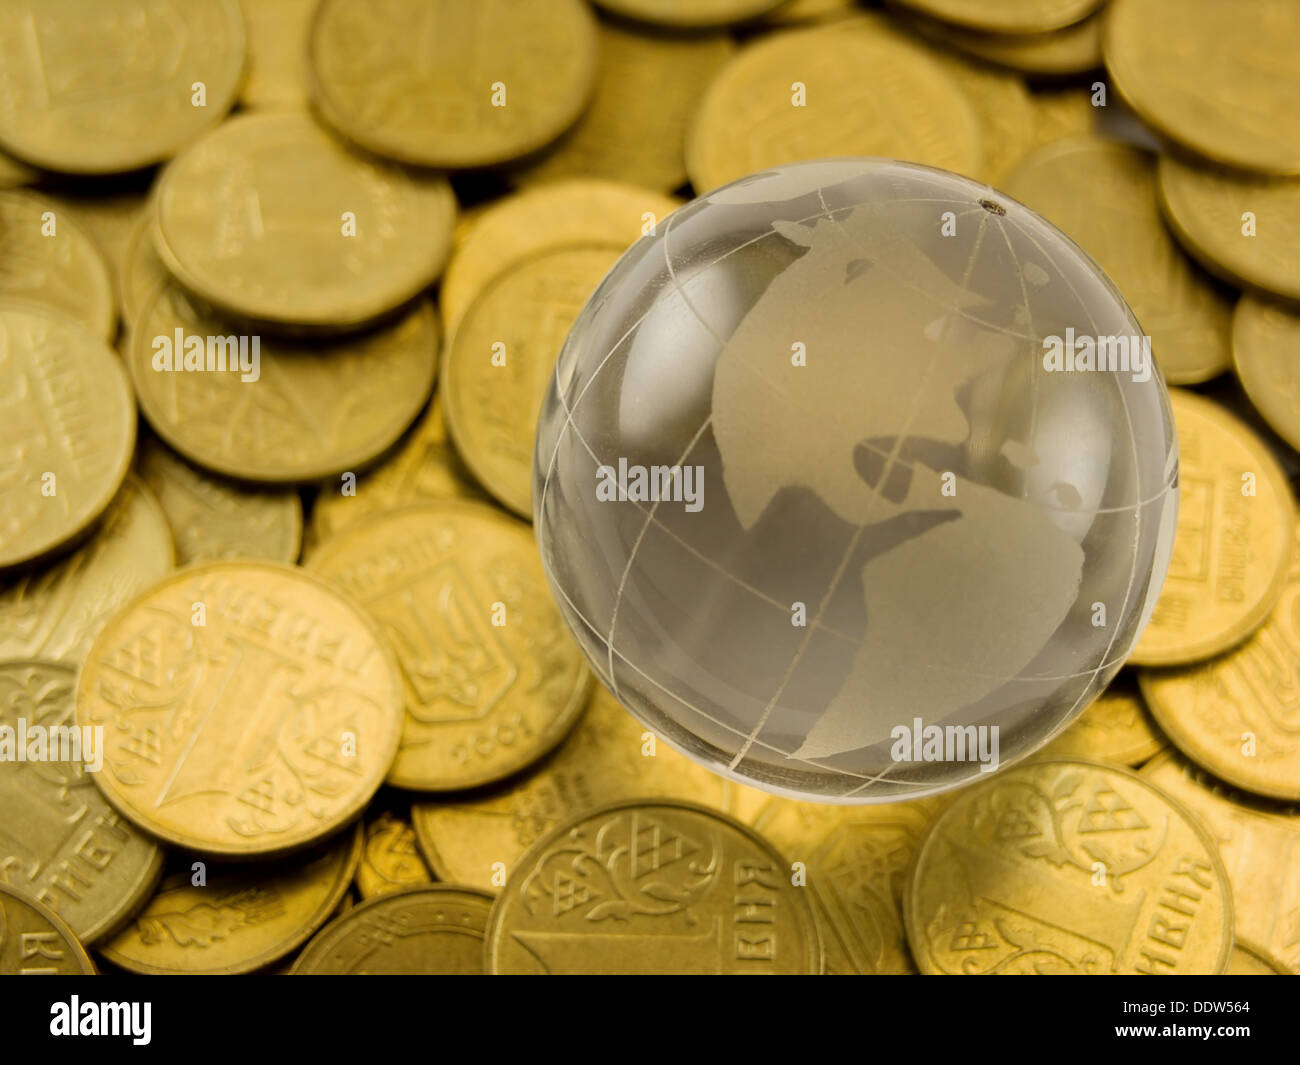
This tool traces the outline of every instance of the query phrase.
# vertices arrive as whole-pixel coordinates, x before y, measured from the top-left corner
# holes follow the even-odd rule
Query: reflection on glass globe
[[[833,159],[791,165],[742,179],[685,205],[627,252],[599,286],[572,329],[541,412],[533,492],[537,537],[555,598],[597,673],[633,715],[675,747],[720,773],[779,793],[835,802],[897,801],[966,783],[1041,746],[1078,714],[1118,670],[1149,616],[1169,562],[1177,504],[1177,452],[1167,394],[1129,306],[1093,261],[1048,222],[998,192],[947,172],[880,159]]]

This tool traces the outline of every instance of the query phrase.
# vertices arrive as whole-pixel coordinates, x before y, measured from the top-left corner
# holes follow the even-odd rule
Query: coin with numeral
[[[1128,769],[1076,760],[1029,762],[1002,771],[985,783],[961,791],[935,819],[920,846],[904,896],[904,915],[911,950],[923,974],[1170,974],[1222,972],[1232,944],[1233,908],[1227,873],[1214,842],[1197,819],[1172,797]]]
[[[162,872],[163,854],[155,842],[121,817],[106,801],[92,781],[104,738],[72,727],[77,672],[71,666],[48,662],[0,662],[0,724],[27,740],[20,758],[0,758],[0,806],[6,814],[0,833],[0,881],[23,889],[59,915],[85,944],[109,934],[150,896]],[[43,760],[28,760],[34,745]]]
[[[96,970],[84,949],[66,924],[45,906],[27,894],[0,882],[0,975],[92,975]]]
[[[491,911],[486,952],[489,974],[814,974],[822,972],[823,950],[806,889],[792,883],[791,867],[760,835],[726,816],[689,803],[632,800],[603,807],[560,826],[536,843],[520,860]]]
[[[248,856],[293,850],[335,832],[359,814],[386,775],[396,750],[401,726],[400,679],[390,650],[377,626],[355,604],[303,570],[267,562],[223,561],[192,566],[158,582],[116,614],[97,637],[79,674],[76,722],[104,729],[104,766],[95,781],[117,809],[151,834],[183,848],[215,855]]]

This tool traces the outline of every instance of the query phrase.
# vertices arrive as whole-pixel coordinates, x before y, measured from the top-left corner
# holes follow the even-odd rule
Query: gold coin
[[[686,183],[685,142],[687,124],[710,81],[735,50],[731,37],[725,35],[673,36],[631,30],[604,23],[600,28],[600,65],[595,97],[572,131],[543,159],[511,175],[516,185],[578,177],[625,181],[668,193]]]
[[[687,139],[687,168],[696,192],[704,193],[749,174],[799,160],[848,155],[893,157],[968,174],[977,172],[984,163],[977,118],[965,95],[927,49],[875,17],[862,17],[770,35],[742,49],[715,78],[701,104]]]
[[[562,823],[611,802],[636,798],[668,798],[686,800],[736,814],[732,800],[741,788],[683,756],[649,733],[600,684],[575,728],[552,755],[527,776],[489,792],[412,804],[412,823],[421,849],[439,878],[495,892],[529,846]]]
[[[1285,975],[1288,971],[1279,961],[1257,947],[1237,937],[1224,975]]]
[[[1092,95],[1087,89],[1077,88],[1039,89],[1031,93],[1031,106],[1033,114],[1032,145],[1036,148],[1060,139],[1097,132],[1099,108],[1093,106]]]
[[[120,304],[124,325],[133,328],[152,298],[172,277],[158,255],[152,239],[153,211],[147,208],[133,230],[126,243],[121,274]]]
[[[770,798],[755,818],[746,820],[783,854],[788,869],[794,861],[802,863],[825,950],[827,974],[910,974],[916,972],[906,941],[901,900],[907,873],[929,820],[941,805],[932,800],[852,807]]]
[[[0,883],[0,975],[86,975],[96,973],[91,960],[68,926],[45,906],[16,888]]]
[[[1182,752],[1226,781],[1253,792],[1281,799],[1300,800],[1300,712],[1292,696],[1300,657],[1300,551],[1293,547],[1281,597],[1264,623],[1247,641],[1225,654],[1189,669],[1141,671],[1142,691],[1161,725]]]
[[[154,495],[134,475],[129,475],[90,538],[73,552],[36,569],[27,569],[0,580],[0,659],[53,659],[75,666],[81,663],[99,631],[113,614],[143,588],[171,572],[174,563],[173,544],[166,518]]]
[[[598,6],[618,16],[673,29],[696,29],[720,27],[755,19],[778,9],[786,0],[595,0]]]
[[[82,323],[109,342],[116,334],[117,318],[113,282],[105,259],[70,211],[65,211],[55,202],[26,191],[0,192],[0,296],[21,298],[51,306]]]
[[[1294,874],[1295,855],[1300,852],[1300,810],[1259,801],[1229,789],[1169,751],[1145,765],[1141,773],[1192,810],[1214,835],[1231,884],[1236,932],[1277,956],[1283,966],[1300,972],[1300,882]]]
[[[303,113],[248,114],[228,121],[173,160],[161,174],[155,198],[154,244],[167,269],[191,290],[216,307],[245,319],[287,329],[333,330],[358,328],[409,302],[435,280],[449,254],[455,219],[455,199],[445,178],[416,178],[394,165],[368,159],[345,148]]]
[[[1043,33],[1013,34],[983,32],[915,14],[906,22],[927,37],[950,45],[987,62],[1026,74],[1053,78],[1085,73],[1102,68],[1102,14],[1098,12],[1067,27]]]
[[[466,229],[463,239],[459,239],[440,288],[439,299],[448,332],[453,332],[472,301],[491,280],[511,266],[549,248],[572,243],[606,243],[626,248],[650,232],[680,205],[680,201],[646,189],[612,181],[572,180],[549,183],[503,199],[485,210]]]
[[[992,33],[1017,34],[1037,34],[1060,29],[1079,22],[1101,7],[1105,0],[999,0],[995,4],[984,0],[901,0],[905,5],[945,22],[970,29]]]
[[[590,694],[590,675],[550,596],[529,527],[484,504],[445,501],[415,505],[360,520],[310,554],[307,567],[366,607],[392,642],[404,679],[406,710],[401,747],[388,775],[389,784],[419,790],[452,791],[494,782],[521,770],[552,749],[574,725]]]
[[[410,822],[385,810],[377,817],[367,819],[364,829],[364,844],[361,860],[356,873],[356,886],[362,900],[394,892],[406,887],[430,883],[432,879],[418,851],[415,833]]]
[[[239,0],[247,32],[248,50],[247,71],[240,90],[239,99],[243,107],[253,109],[305,109],[309,106],[306,49],[309,25],[317,0]]]
[[[425,298],[399,320],[363,334],[313,344],[272,337],[240,335],[238,327],[209,313],[173,285],[158,290],[135,324],[127,360],[143,413],[159,436],[176,451],[207,470],[236,479],[273,484],[305,483],[360,469],[375,461],[400,437],[427,402],[436,372],[440,329],[431,303]],[[209,358],[227,356],[233,366],[236,348],[246,348],[248,366],[256,343],[259,359],[251,374],[240,370],[168,369],[159,356],[179,350],[178,332],[189,346],[198,337]]]
[[[5,153],[0,150],[0,189],[8,189],[36,183],[40,178],[39,172],[20,161]]]
[[[321,0],[312,23],[308,51],[314,101],[323,117],[343,134],[370,151],[411,164],[443,168],[480,168],[522,158],[550,144],[575,122],[591,96],[595,82],[598,50],[595,19],[580,0],[550,0],[545,4],[483,0]]]
[[[786,0],[759,19],[760,28],[775,28],[808,23],[827,21],[851,16],[858,13],[857,0]]]
[[[1151,338],[1152,352],[1168,383],[1189,384],[1207,380],[1230,368],[1230,302],[1218,289],[1187,260],[1166,230],[1157,207],[1155,161],[1148,153],[1129,145],[1091,135],[1048,144],[1021,160],[1001,182],[1002,189],[1052,221],[1088,252],[1114,281]]]
[[[982,167],[968,175],[991,183],[997,181],[1031,148],[1034,118],[1030,96],[1020,78],[973,61],[947,50],[934,50],[930,54],[965,94],[973,108],[979,128],[984,157]]]
[[[1295,506],[1285,476],[1263,441],[1223,408],[1193,393],[1175,389],[1169,394],[1178,437],[1180,489],[1177,527],[1169,569],[1150,620],[1130,655],[1130,663],[1147,666],[1181,665],[1207,658],[1239,644],[1264,623],[1283,591],[1292,554]],[[1165,731],[1170,731],[1166,716],[1152,703],[1152,708]],[[1149,704],[1153,693],[1144,686]]]
[[[1247,13],[1240,6],[1213,0],[1113,0],[1107,11],[1103,44],[1107,68],[1117,89],[1143,120],[1160,132],[1213,162],[1267,173],[1300,174],[1300,114],[1294,104],[1300,92],[1300,7],[1291,0],[1252,0]]]
[[[1188,164],[1170,156],[1163,156],[1159,166],[1159,191],[1163,213],[1183,246],[1209,270],[1235,284],[1264,290],[1294,300],[1300,300],[1300,180],[1233,173]]]
[[[136,228],[147,215],[148,193],[135,182],[113,191],[97,189],[94,185],[83,188],[78,185],[60,187],[58,191],[44,190],[43,194],[70,215],[88,236],[101,255],[111,282],[115,333],[120,317],[119,312],[122,305],[122,279],[129,242]]]
[[[136,461],[140,475],[157,496],[175,540],[177,560],[180,564],[223,558],[249,557],[289,563],[297,560],[302,541],[302,503],[295,491],[272,492],[252,489],[199,471],[152,438],[143,442]]]
[[[1232,946],[1232,952],[1227,959],[1227,969],[1223,970],[1224,977],[1276,977],[1280,974],[1286,976],[1286,969],[1279,969],[1255,949],[1246,945],[1239,938]]]
[[[1237,303],[1233,320],[1233,354],[1237,377],[1254,407],[1272,429],[1294,448],[1300,449],[1300,367],[1296,366],[1295,354],[1300,343],[1300,312],[1244,295]]]
[[[1188,811],[1162,791],[1127,769],[1080,761],[1024,762],[956,795],[935,820],[920,847],[905,898],[905,920],[913,955],[923,973],[974,974],[1173,974],[1222,972],[1232,943],[1232,898],[1224,866],[1212,839]]]
[[[78,677],[77,724],[105,727],[104,768],[95,778],[102,791],[122,813],[155,836],[186,849],[217,855],[248,856],[291,850],[333,833],[359,814],[384,777],[396,751],[400,733],[401,680],[379,628],[352,603],[302,570],[265,562],[225,561],[192,566],[158,582],[113,617],[96,639]]]
[[[1038,757],[1049,760],[1080,758],[1137,766],[1159,753],[1167,744],[1167,740],[1152,720],[1136,685],[1122,676],[1114,682],[1071,724],[1058,736],[1038,752]]]
[[[791,867],[764,838],[732,818],[690,803],[654,800],[613,803],[559,826],[527,851],[492,908],[485,951],[490,974],[816,974],[822,971],[822,947],[806,889],[793,886]]]
[[[146,974],[240,974],[266,968],[289,954],[321,928],[344,903],[361,854],[361,834],[358,827],[289,861],[275,863],[209,864],[178,854],[158,891],[132,923],[98,949],[107,960],[131,972]]]
[[[216,125],[233,103],[244,63],[244,28],[236,0],[181,0],[128,7],[99,0],[8,0],[0,12],[0,145],[25,161],[45,169],[83,174],[132,171],[166,159],[205,128]]]
[[[10,730],[15,747],[8,758],[0,758],[0,804],[6,815],[0,834],[0,880],[26,892],[61,917],[82,943],[90,943],[116,929],[152,892],[163,870],[161,848],[121,819],[100,794],[91,779],[103,739],[71,735],[76,679],[74,667],[48,662],[0,662],[0,723]],[[26,762],[33,752],[41,756],[40,761]]]
[[[445,347],[442,371],[444,408],[450,433],[460,455],[476,478],[497,500],[523,518],[531,519],[533,453],[541,405],[554,375],[556,360],[572,325],[601,280],[623,253],[618,243],[555,246],[510,266],[486,286],[466,311]]]
[[[8,472],[0,485],[0,569],[46,557],[81,536],[110,504],[127,474],[136,433],[136,410],[129,382],[116,355],[84,325],[44,305],[16,300],[0,300],[0,466]]]
[[[404,889],[362,902],[321,932],[304,950],[290,971],[296,975],[481,975],[483,971],[483,943],[492,900],[491,895],[458,885],[437,884]]]
[[[408,504],[446,499],[484,499],[484,494],[450,445],[439,399],[436,394],[424,415],[397,449],[378,466],[350,482],[324,487],[315,500],[311,515],[310,545],[318,545],[362,518]]]

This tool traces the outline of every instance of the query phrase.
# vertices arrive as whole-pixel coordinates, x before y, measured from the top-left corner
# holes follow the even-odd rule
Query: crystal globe
[[[1011,198],[955,174],[879,158],[803,162],[753,175],[698,198],[663,220],[622,257],[595,291],[570,332],[541,411],[532,487],[536,534],[553,594],[594,669],[625,707],[665,741],[721,774],[780,794],[831,802],[897,801],[970,782],[1039,748],[1077,716],[1120,668],[1151,612],[1170,558],[1177,507],[1177,449],[1167,394],[1135,316],[1101,269],[1059,230]]]

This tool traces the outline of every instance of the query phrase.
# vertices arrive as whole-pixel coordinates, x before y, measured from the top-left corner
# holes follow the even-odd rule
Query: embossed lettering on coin
[[[91,774],[103,740],[91,738],[92,751],[81,745],[81,761],[62,760],[61,754],[78,752],[61,736],[74,727],[75,670],[69,666],[32,661],[0,663],[0,725],[29,732],[39,726],[49,738],[48,760],[35,762],[0,759],[0,806],[5,816],[0,825],[0,880],[22,889],[61,917],[83,942],[90,943],[111,931],[152,892],[162,871],[162,850],[110,807],[93,783]]]
[[[332,833],[359,813],[388,772],[400,734],[400,681],[390,653],[377,628],[352,603],[301,570],[263,562],[229,561],[192,566],[154,585],[115,616],[97,638],[79,675],[77,723],[105,728],[105,765],[95,780],[116,808],[153,834],[190,850],[235,856],[287,851]]]
[[[84,325],[40,304],[5,299],[0,302],[0,482],[0,569],[47,555],[80,535],[110,504],[127,474],[136,431],[136,410],[129,383],[117,356]]]
[[[1021,764],[959,794],[944,808],[921,844],[905,899],[905,921],[914,957],[923,973],[972,974],[1218,973],[1224,968],[1232,940],[1232,902],[1226,872],[1213,842],[1192,815],[1161,790],[1124,768],[1064,760]]]
[[[687,803],[660,802],[615,804],[587,814],[546,835],[521,859],[492,910],[487,943],[488,971],[494,974],[805,974],[821,972],[822,950],[806,890],[792,886],[788,864],[765,840],[730,818]]]
[[[350,526],[307,558],[307,566],[368,609],[394,647],[405,683],[406,710],[401,749],[387,779],[395,786],[434,791],[458,790],[498,780],[520,770],[553,748],[578,719],[590,692],[590,676],[547,591],[537,551],[527,526],[484,504],[446,502],[417,505],[377,515]]]

